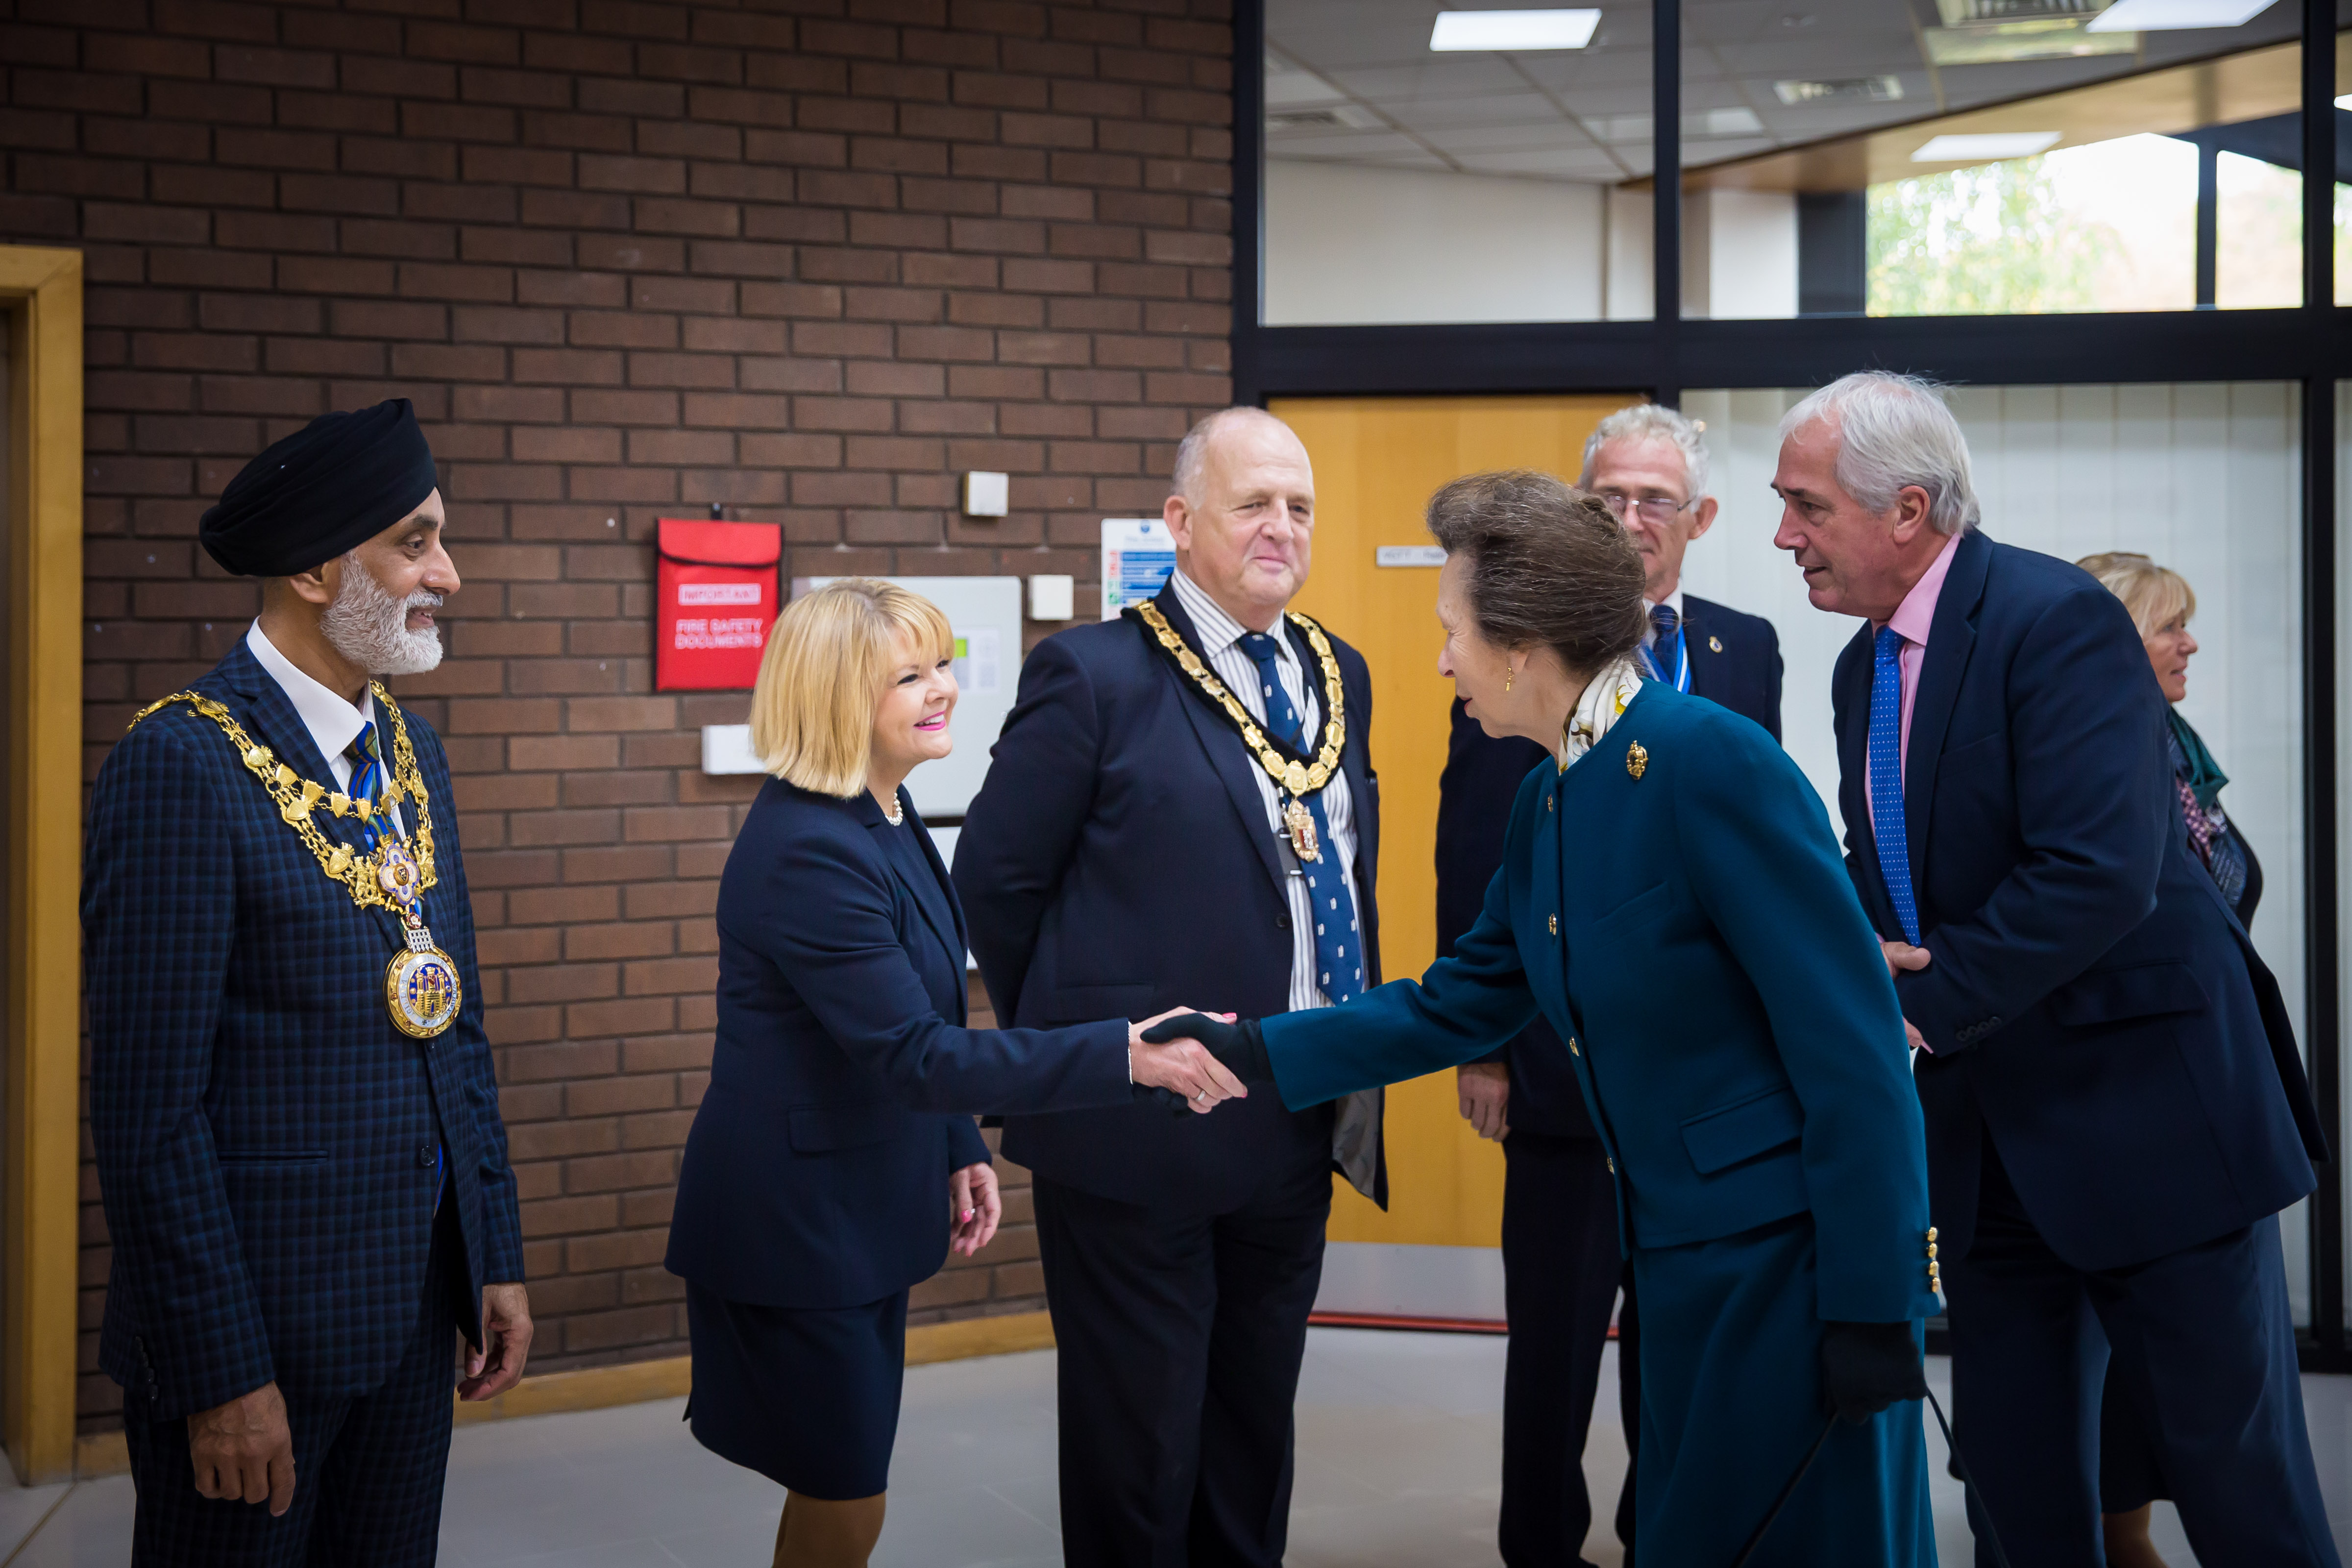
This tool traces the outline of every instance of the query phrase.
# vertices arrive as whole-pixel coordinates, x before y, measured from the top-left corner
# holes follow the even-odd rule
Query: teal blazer
[[[1765,730],[1709,702],[1649,681],[1599,744],[1564,774],[1548,759],[1523,782],[1514,805],[1503,860],[1475,926],[1419,980],[1385,984],[1346,1005],[1265,1018],[1263,1034],[1282,1100],[1294,1110],[1479,1058],[1518,1033],[1539,1010],[1561,1037],[1616,1177],[1622,1245],[1653,1249],[1723,1237],[1810,1210],[1818,1239],[1819,1316],[1827,1321],[1894,1321],[1932,1315],[1923,1124],[1894,987],[1816,793]]]

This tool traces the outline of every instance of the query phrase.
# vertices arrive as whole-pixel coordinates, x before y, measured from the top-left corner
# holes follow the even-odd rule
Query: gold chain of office
[[[1170,624],[1158,606],[1147,601],[1134,607],[1163,648],[1236,727],[1246,747],[1276,783],[1295,797],[1321,790],[1338,768],[1345,742],[1344,697],[1340,671],[1329,640],[1317,622],[1295,611],[1287,612],[1288,619],[1300,627],[1318,660],[1324,684],[1326,716],[1319,750],[1311,764],[1285,755],[1272,742],[1243,704]]]
[[[194,690],[183,690],[152,703],[131,721],[131,727],[173,702],[185,702],[221,728],[247,768],[270,794],[283,820],[303,839],[327,876],[346,887],[358,908],[380,906],[401,914],[404,902],[389,895],[381,874],[386,855],[403,851],[397,837],[387,837],[375,853],[355,853],[350,846],[326,837],[311,820],[321,803],[337,817],[354,816],[364,825],[378,811],[389,811],[404,795],[417,807],[413,850],[420,888],[437,883],[432,821],[425,791],[400,708],[380,684],[370,683],[378,713],[389,717],[393,731],[393,765],[381,806],[302,778],[250,737],[226,708]]]

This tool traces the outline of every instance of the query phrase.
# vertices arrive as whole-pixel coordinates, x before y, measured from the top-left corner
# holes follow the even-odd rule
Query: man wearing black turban
[[[100,1363],[121,1385],[137,1505],[134,1564],[422,1564],[435,1561],[455,1385],[466,1399],[492,1398],[520,1379],[531,1336],[516,1200],[488,1042],[447,763],[438,737],[373,678],[429,672],[441,657],[435,611],[460,582],[441,539],[445,516],[432,455],[406,399],[319,418],[248,463],[201,521],[200,542],[226,570],[264,579],[260,617],[214,671],[144,710],[100,771],[84,861],[93,1137],[113,1253]],[[457,1331],[468,1342],[463,1379],[455,1364]]]

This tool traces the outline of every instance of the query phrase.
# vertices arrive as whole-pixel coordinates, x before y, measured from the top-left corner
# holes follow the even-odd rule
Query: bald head
[[[1162,512],[1176,546],[1179,568],[1242,625],[1261,632],[1270,627],[1305,581],[1309,566],[1314,500],[1311,465],[1303,445],[1286,425],[1261,409],[1236,407],[1212,414],[1189,431],[1178,451],[1171,494]]]

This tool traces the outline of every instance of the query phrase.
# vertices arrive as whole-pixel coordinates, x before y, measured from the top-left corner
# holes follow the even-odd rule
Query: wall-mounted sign
[[[778,611],[782,529],[776,524],[663,519],[658,521],[657,623],[656,641],[656,687],[663,690],[739,689],[753,687],[767,636]]]
[[[1162,518],[1103,520],[1101,526],[1102,620],[1115,619],[1127,605],[1145,602],[1159,593],[1175,568],[1175,546]]]
[[[1375,565],[1381,568],[1439,568],[1443,566],[1446,552],[1441,545],[1384,545],[1375,547]]]

